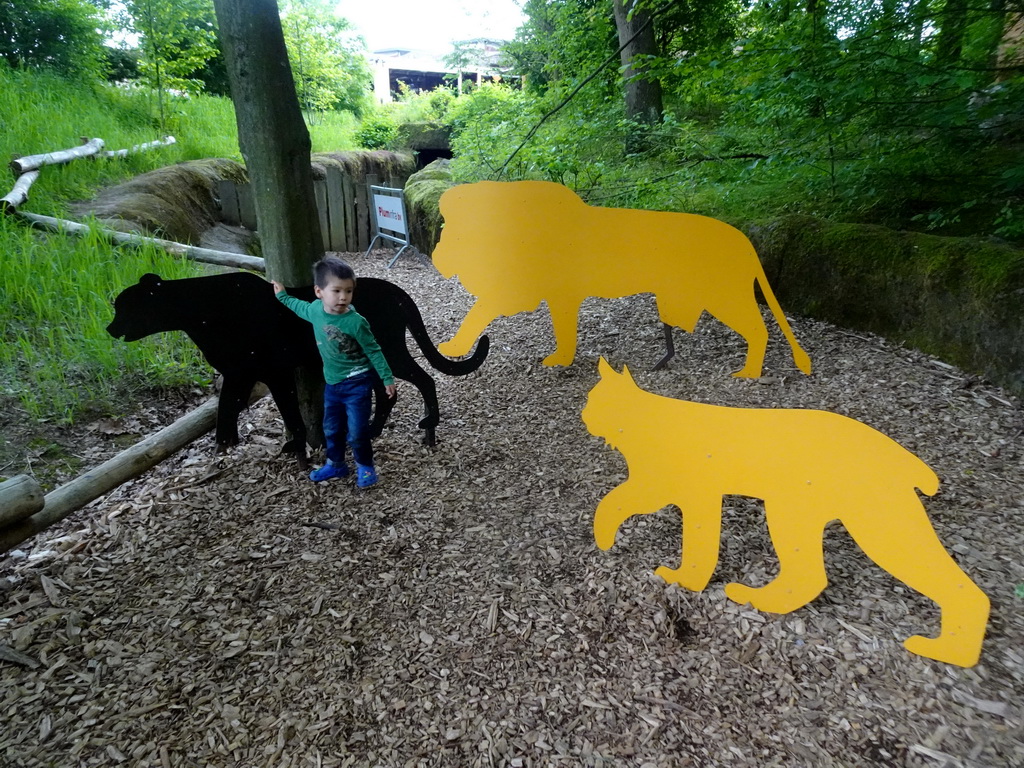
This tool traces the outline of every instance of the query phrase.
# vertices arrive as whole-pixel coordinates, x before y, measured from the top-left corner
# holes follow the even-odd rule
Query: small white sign
[[[376,218],[380,229],[399,232],[403,234],[407,232],[401,197],[374,195],[374,203],[376,210]]]

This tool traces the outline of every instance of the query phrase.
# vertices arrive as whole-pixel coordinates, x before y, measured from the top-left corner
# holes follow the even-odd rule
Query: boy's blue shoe
[[[378,480],[377,474],[372,466],[357,465],[357,472],[356,483],[358,488],[363,489],[371,487],[377,484]]]
[[[319,482],[335,478],[342,478],[349,475],[349,467],[345,464],[336,465],[328,461],[325,465],[311,472],[309,476],[311,481],[315,482]]]

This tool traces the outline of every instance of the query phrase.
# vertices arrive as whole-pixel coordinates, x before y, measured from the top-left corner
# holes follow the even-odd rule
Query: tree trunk
[[[936,62],[941,66],[951,66],[959,63],[962,53],[964,36],[967,26],[967,9],[966,0],[946,0],[945,8],[940,17],[941,24],[936,47]]]
[[[13,212],[18,206],[22,205],[28,200],[29,196],[28,192],[32,185],[38,178],[40,174],[40,170],[33,170],[22,174],[18,177],[11,191],[0,200],[0,213],[6,213]]]
[[[265,271],[265,260],[258,257],[203,248],[161,239],[148,237],[138,234],[90,226],[67,220],[15,210],[15,214],[37,228],[84,237],[94,232],[120,245],[135,246],[153,245],[173,255],[222,266],[255,271]]]
[[[613,7],[619,45],[624,47],[619,55],[624,68],[625,90],[625,108],[627,117],[642,124],[653,125],[660,123],[663,112],[661,85],[657,79],[644,77],[638,67],[634,66],[635,56],[658,55],[653,24],[649,13],[645,10],[634,10],[631,16],[625,0],[614,0]],[[627,141],[627,152],[641,150],[643,141],[640,137],[634,136]]]
[[[996,80],[1002,82],[1020,74],[1020,72],[1024,67],[1024,14],[1015,12],[1005,21],[1000,41],[996,47],[994,65],[998,68]]]
[[[259,233],[269,277],[293,288],[312,284],[311,266],[324,252],[313,188],[310,154],[312,144],[299,107],[276,0],[213,0],[235,109],[240,147],[250,176]],[[301,370],[297,377],[300,406],[306,417],[309,444],[316,447],[323,443],[319,372]]]

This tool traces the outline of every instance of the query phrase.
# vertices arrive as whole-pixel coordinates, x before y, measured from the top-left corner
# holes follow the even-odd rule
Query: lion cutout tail
[[[470,356],[462,359],[454,360],[441,354],[435,346],[423,321],[422,316],[415,302],[403,291],[397,298],[402,313],[406,320],[408,329],[427,360],[433,368],[444,374],[451,376],[464,376],[477,370],[486,358],[489,350],[489,337],[483,334],[479,339],[476,347]]]
[[[761,266],[756,277],[757,282],[774,317],[785,337],[790,345],[794,362],[798,369],[806,374],[810,375],[812,368],[810,357],[799,344],[783,311],[768,282],[763,266]],[[757,263],[761,265],[758,258]]]

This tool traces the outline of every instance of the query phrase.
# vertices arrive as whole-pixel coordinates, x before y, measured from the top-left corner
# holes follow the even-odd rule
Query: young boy
[[[367,322],[350,304],[357,279],[350,266],[336,256],[326,256],[314,265],[316,301],[308,302],[289,296],[281,283],[271,280],[277,298],[298,316],[310,322],[323,360],[325,381],[323,430],[325,435],[327,463],[310,473],[310,480],[317,482],[349,475],[349,468],[345,462],[346,436],[356,463],[356,483],[359,488],[368,488],[376,484],[378,479],[373,462],[373,454],[369,431],[374,370],[384,384],[389,398],[395,398],[396,387],[393,375]]]

